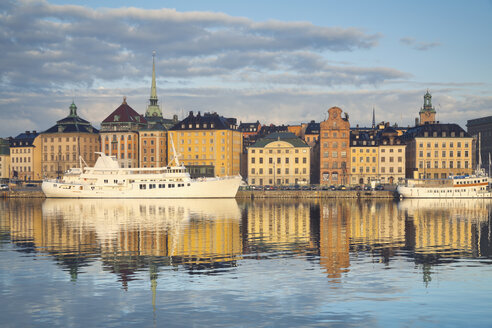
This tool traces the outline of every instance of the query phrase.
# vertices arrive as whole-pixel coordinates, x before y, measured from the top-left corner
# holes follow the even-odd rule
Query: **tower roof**
[[[129,123],[146,124],[147,122],[145,118],[139,114],[132,108],[128,105],[126,101],[126,97],[124,97],[122,104],[110,114],[107,118],[102,121],[103,124],[118,123]]]
[[[152,75],[151,90],[151,94],[149,100],[149,104],[146,111],[145,116],[148,117],[155,117],[162,118],[162,113],[160,108],[158,104],[158,100],[156,86],[155,64],[155,51],[153,51],[153,58]]]
[[[431,99],[432,97],[428,89],[426,93],[424,96],[424,105],[421,109],[419,113],[427,112],[436,113],[436,112],[433,106],[432,105]]]
[[[77,107],[73,101],[69,108],[70,111],[68,116],[62,119],[57,121],[55,125],[44,131],[41,133],[62,133],[75,132],[96,133],[99,131],[91,126],[90,122],[79,117],[77,113]]]

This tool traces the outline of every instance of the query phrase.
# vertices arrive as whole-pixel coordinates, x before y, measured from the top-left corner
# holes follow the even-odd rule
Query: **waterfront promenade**
[[[364,199],[370,198],[387,199],[395,198],[394,191],[390,190],[374,191],[341,190],[331,191],[333,190],[239,190],[236,196],[236,199],[254,199],[277,198],[327,198],[336,198],[355,199],[359,198]],[[1,191],[0,196],[2,198],[46,198],[39,187],[30,188],[22,188],[5,191]]]

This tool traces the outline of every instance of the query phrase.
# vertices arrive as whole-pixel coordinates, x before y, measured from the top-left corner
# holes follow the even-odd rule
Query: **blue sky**
[[[492,1],[435,1],[431,2],[353,1],[247,1],[61,1],[4,1],[0,6],[0,43],[3,49],[0,64],[0,136],[15,135],[25,130],[43,131],[68,114],[68,107],[74,98],[80,115],[96,126],[120,104],[124,95],[135,110],[144,114],[148,102],[153,49],[157,51],[156,64],[159,102],[166,118],[178,113],[180,117],[189,111],[211,111],[246,122],[258,120],[264,124],[294,124],[324,119],[328,107],[339,106],[350,115],[351,125],[369,125],[373,106],[376,110],[376,119],[405,126],[412,124],[423,102],[423,94],[430,89],[440,122],[455,122],[465,127],[467,119],[492,115],[492,74],[491,64]]]

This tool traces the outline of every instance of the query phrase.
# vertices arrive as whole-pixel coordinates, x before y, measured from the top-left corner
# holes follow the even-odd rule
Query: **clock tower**
[[[433,106],[432,107],[431,99],[432,97],[428,90],[424,96],[424,106],[420,109],[419,113],[420,119],[420,125],[429,124],[433,124],[437,123],[435,119],[436,112]]]

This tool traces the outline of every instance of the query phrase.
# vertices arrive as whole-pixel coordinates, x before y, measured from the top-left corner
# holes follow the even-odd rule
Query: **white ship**
[[[403,185],[399,185],[396,190],[401,198],[492,198],[492,190],[490,186],[489,177],[482,172],[475,175],[455,176],[451,176],[445,179],[423,180],[414,180],[410,179]]]
[[[80,168],[73,168],[66,172],[61,180],[44,180],[41,187],[47,198],[234,198],[242,181],[241,176],[206,178],[192,179],[184,166],[180,164],[175,156],[175,166],[155,168],[120,168],[115,156],[108,156],[103,153],[96,153],[100,155],[94,167],[83,167],[81,158]]]

